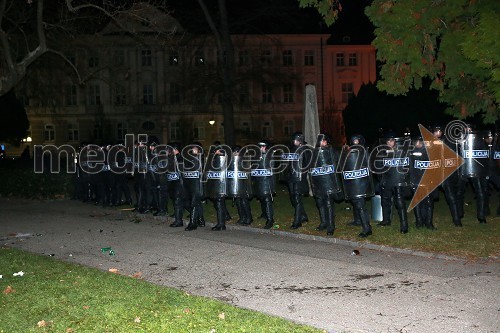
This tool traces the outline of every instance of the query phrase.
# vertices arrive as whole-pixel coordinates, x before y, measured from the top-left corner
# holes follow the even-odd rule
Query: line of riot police
[[[314,146],[307,145],[301,132],[293,133],[290,146],[273,145],[267,140],[262,140],[253,145],[231,147],[221,144],[211,146],[206,157],[200,144],[195,142],[182,148],[177,142],[161,146],[156,138],[141,138],[131,147],[127,145],[106,146],[87,145],[79,152],[77,181],[75,186],[77,198],[106,206],[132,203],[128,183],[128,174],[133,176],[136,201],[135,208],[138,213],[152,213],[158,216],[167,215],[168,200],[172,200],[172,227],[182,227],[184,210],[189,211],[189,222],[185,229],[192,230],[205,225],[203,202],[209,198],[215,205],[217,220],[213,230],[225,230],[228,217],[225,198],[231,198],[235,203],[239,217],[237,224],[250,225],[253,221],[250,202],[254,197],[260,201],[261,212],[266,221],[264,228],[272,228],[274,224],[274,210],[273,203],[278,176],[287,183],[294,216],[291,228],[296,229],[309,219],[302,198],[308,194],[314,197],[320,220],[317,230],[326,230],[327,235],[333,235],[335,228],[335,203],[347,201],[352,204],[355,224],[361,225],[360,238],[373,234],[365,201],[377,194],[381,196],[382,221],[378,225],[391,225],[393,205],[398,213],[401,233],[408,233],[407,199],[423,188],[427,189],[414,210],[417,229],[423,226],[433,230],[433,207],[438,191],[434,187],[440,185],[445,194],[453,223],[460,227],[463,214],[463,196],[466,182],[470,181],[476,194],[477,216],[480,223],[485,223],[488,212],[486,185],[488,179],[498,184],[500,155],[498,134],[468,131],[467,140],[455,141],[440,138],[441,128],[435,126],[432,130],[436,139],[434,143],[422,138],[397,137],[393,132],[387,132],[378,145],[372,149],[366,148],[363,135],[354,135],[340,151],[333,148],[328,135],[322,133]],[[428,169],[446,170],[448,160],[440,151],[438,158],[428,155],[430,147],[434,153],[437,146],[444,144],[465,159],[464,166],[444,177],[421,181]],[[444,179],[441,185],[432,183]]]

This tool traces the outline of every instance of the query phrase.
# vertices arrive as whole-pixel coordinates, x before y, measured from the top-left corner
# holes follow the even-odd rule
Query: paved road
[[[148,217],[135,224],[131,212],[104,209],[73,201],[33,201],[0,199],[0,243],[47,255],[52,254],[57,258],[103,269],[116,268],[123,274],[142,272],[142,278],[154,283],[182,289],[194,294],[212,297],[241,307],[253,309],[335,332],[500,332],[500,287],[499,280],[500,266],[498,262],[468,263],[464,261],[429,258],[392,252],[362,249],[360,255],[352,256],[353,246],[307,239],[301,239],[265,232],[250,232],[242,230],[228,230],[224,232],[213,232],[204,227],[190,233],[178,228],[169,228],[166,221]],[[9,233],[29,233],[35,236],[24,239],[8,236]],[[116,256],[101,253],[100,247],[112,247]]]

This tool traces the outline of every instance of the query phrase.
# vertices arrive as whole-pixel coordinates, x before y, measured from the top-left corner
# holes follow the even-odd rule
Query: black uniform
[[[188,204],[188,208],[190,211],[190,220],[188,226],[184,229],[188,231],[197,229],[198,225],[204,227],[205,223],[203,211],[202,199],[204,196],[204,192],[202,180],[203,164],[203,148],[198,144],[193,144],[183,149],[184,162],[182,165],[182,175],[184,187],[185,199]]]
[[[182,162],[183,164],[182,158],[180,154],[180,148],[178,144],[172,143],[170,146],[172,150],[172,154],[169,155],[167,171],[166,175],[167,177],[169,195],[173,202],[174,210],[174,222],[169,226],[174,227],[183,227],[184,196],[184,189],[183,180],[180,173]]]
[[[426,170],[441,167],[441,161],[430,161],[425,146],[425,144],[422,138],[417,138],[413,140],[413,149],[410,155],[410,181],[413,194],[419,189],[429,193],[414,207],[414,213],[416,221],[416,227],[420,228],[424,226],[429,229],[434,230],[433,219],[434,200],[436,195],[436,190],[430,191],[426,188],[434,184],[421,183],[421,180]]]
[[[266,140],[262,140],[257,144],[259,148],[256,166],[251,172],[251,176],[254,194],[261,204],[261,208],[265,216],[266,222],[264,229],[270,229],[274,224],[274,219],[273,196],[275,193],[275,188],[276,184],[275,177],[273,173],[272,154],[269,150],[271,146],[270,142]]]
[[[465,192],[467,182],[471,183],[475,194],[476,202],[476,213],[479,223],[486,223],[486,219],[488,208],[488,200],[487,191],[489,172],[490,149],[486,142],[487,132],[473,131],[469,129],[469,133],[465,134],[465,138],[460,144],[460,153],[465,163],[460,167],[459,172],[460,178],[459,182],[458,201],[459,210],[463,213],[463,209]]]
[[[387,132],[382,143],[387,145],[376,147],[381,153],[375,155],[384,157],[377,157],[374,162],[375,168],[381,172],[380,175],[381,197],[383,220],[379,225],[386,226],[391,224],[392,207],[393,203],[397,210],[400,222],[400,233],[408,233],[408,224],[407,209],[405,197],[409,189],[409,182],[408,175],[410,160],[407,155],[410,144],[409,138],[397,138],[393,132]],[[392,141],[394,145],[391,148],[390,144]]]
[[[320,217],[320,223],[316,230],[321,231],[326,230],[328,235],[333,235],[335,228],[335,215],[334,202],[341,191],[337,175],[337,171],[338,155],[335,150],[331,147],[329,137],[324,134],[320,134],[312,158],[312,166],[309,172],[313,193]]]
[[[206,180],[205,185],[205,192],[210,199],[214,201],[214,205],[216,210],[217,220],[217,224],[211,230],[218,231],[225,230],[226,212],[227,208],[225,205],[225,200],[227,196],[227,172],[229,147],[225,146],[216,146],[209,156],[207,161],[206,172],[204,176]]]
[[[364,238],[372,234],[369,216],[366,207],[365,199],[374,195],[373,177],[369,167],[368,158],[368,152],[364,146],[365,140],[362,135],[357,134],[351,137],[350,142],[350,146],[344,146],[339,161],[339,169],[343,186],[345,200],[350,201],[353,207],[353,212],[355,219],[359,220],[362,227],[362,232],[358,235]]]
[[[245,151],[242,151],[240,146],[235,146],[232,150],[233,154],[229,163],[227,174],[227,185],[228,197],[233,199],[236,205],[239,217],[239,220],[235,223],[242,225],[250,225],[253,221],[250,204],[250,200],[252,196],[251,173],[251,166],[249,158],[245,155]]]
[[[298,132],[292,136],[292,146],[291,153],[282,154],[282,160],[288,164],[286,171],[288,190],[291,203],[294,208],[294,219],[291,228],[296,229],[302,226],[302,223],[308,221],[308,217],[305,211],[303,203],[303,196],[309,193],[309,186],[307,178],[307,172],[311,159],[311,148],[305,145],[304,136],[302,133]]]

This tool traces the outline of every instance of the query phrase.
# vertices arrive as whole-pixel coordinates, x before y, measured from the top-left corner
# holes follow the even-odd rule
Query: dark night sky
[[[340,43],[344,35],[349,35],[353,44],[357,43],[368,44],[373,38],[373,27],[368,18],[364,15],[363,8],[372,0],[342,0],[343,9],[337,22],[328,28],[314,8],[299,8],[299,0],[229,0],[227,3],[230,22],[230,28],[233,33],[281,33],[285,34],[304,33],[333,33],[333,41]],[[197,0],[169,0],[166,7],[171,10],[173,15],[188,31],[200,33],[209,32],[209,30]],[[206,0],[213,13],[217,13],[215,0]]]

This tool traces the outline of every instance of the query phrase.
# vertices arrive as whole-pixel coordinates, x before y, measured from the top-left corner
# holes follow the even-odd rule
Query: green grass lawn
[[[353,219],[351,205],[345,202],[335,205],[336,215],[336,229],[333,237],[343,239],[371,243],[400,248],[433,252],[470,259],[486,258],[500,255],[499,246],[500,218],[494,216],[497,206],[497,201],[492,200],[490,204],[493,215],[488,218],[488,224],[479,224],[476,219],[475,204],[470,188],[466,196],[465,216],[462,221],[464,227],[458,228],[453,225],[450,213],[443,194],[441,192],[439,201],[435,202],[434,219],[435,231],[415,228],[415,219],[413,211],[408,213],[410,226],[409,234],[399,234],[399,219],[394,207],[392,225],[385,227],[378,227],[376,222],[372,222],[373,235],[364,240],[357,236],[362,228],[346,225]],[[289,200],[288,194],[284,186],[280,186],[274,201],[275,213],[275,225],[279,226],[279,230],[305,234],[326,236],[326,232],[319,232],[314,230],[319,224],[319,214],[312,197],[304,197],[305,208],[310,221],[296,231],[290,229],[293,219],[293,209]],[[253,199],[251,203],[254,222],[250,227],[262,228],[266,222],[262,219],[257,219],[261,213],[259,201]],[[213,206],[210,202],[205,206],[205,215],[208,221],[216,221]],[[235,223],[238,218],[236,208],[227,199],[227,206],[233,218],[229,223]],[[370,202],[367,202],[367,209],[371,209]]]
[[[209,333],[232,332],[321,332],[321,331],[253,311],[242,309],[203,297],[192,296],[174,289],[153,285],[142,280],[72,264],[61,262],[47,257],[36,255],[13,249],[0,248],[0,289],[4,292],[0,294],[0,333],[51,332],[71,333],[76,332],[114,332],[118,333],[135,332],[203,332]],[[13,273],[24,271],[24,276],[13,276]]]

